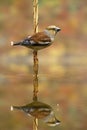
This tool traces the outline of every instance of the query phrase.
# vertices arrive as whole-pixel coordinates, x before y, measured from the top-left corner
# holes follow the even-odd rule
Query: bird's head
[[[54,37],[57,33],[58,32],[61,30],[60,28],[54,25],[50,25],[52,26],[49,26],[45,29],[47,30],[52,34],[50,35],[54,35]]]
[[[52,126],[56,126],[60,124],[60,121],[58,119],[54,118],[53,120],[47,122],[46,121],[47,125]]]
[[[44,117],[44,121],[47,125],[51,126],[55,126],[59,124],[60,124],[60,122],[56,117],[53,110],[52,110],[50,114],[45,118]]]

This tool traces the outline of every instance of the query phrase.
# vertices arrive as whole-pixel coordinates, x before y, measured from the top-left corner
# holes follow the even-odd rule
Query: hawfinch
[[[35,117],[39,119],[41,119],[47,124],[50,126],[55,126],[61,123],[60,122],[56,117],[55,118],[54,112],[51,106],[47,104],[41,102],[35,101],[33,101],[33,102],[24,106],[11,106],[11,111],[15,110],[13,109],[18,109],[24,111],[26,114],[27,112],[27,115]]]
[[[19,45],[27,47],[35,50],[39,50],[47,47],[51,45],[52,44],[57,33],[58,32],[61,30],[60,28],[53,25],[49,26],[42,32],[39,32],[31,36],[30,36],[23,40],[19,42],[15,43],[12,41],[11,40],[11,45],[14,46]]]

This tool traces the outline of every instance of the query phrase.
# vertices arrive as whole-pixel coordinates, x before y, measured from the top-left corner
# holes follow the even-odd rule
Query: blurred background
[[[57,129],[64,130],[87,130],[87,0],[43,0],[39,0],[39,31],[43,30],[43,29],[49,25],[55,25],[61,27],[61,32],[57,36],[53,45],[47,48],[42,50],[38,52],[39,64],[39,91],[38,95],[40,101],[50,104],[54,109],[56,111],[56,115],[61,122],[60,126],[53,127],[49,127],[45,124],[40,121],[39,125],[39,129],[44,130],[54,130],[52,129],[59,130]],[[26,116],[24,113],[16,111],[12,112],[10,110],[10,105],[22,105],[30,103],[32,101],[33,91],[33,61],[32,50],[22,47],[13,47],[10,45],[10,41],[19,41],[23,39],[29,35],[33,34],[33,11],[32,0],[0,0],[0,130],[32,130],[32,118]],[[59,104],[59,107],[56,105]]]

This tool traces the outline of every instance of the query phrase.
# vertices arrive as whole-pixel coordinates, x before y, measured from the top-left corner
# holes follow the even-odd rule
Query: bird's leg
[[[33,100],[36,101],[37,101],[37,97],[38,89],[38,64],[37,51],[34,50],[33,53],[34,60],[33,58],[34,62],[34,67],[33,65],[34,74],[34,79],[33,80],[34,90],[33,93],[34,91],[33,96]]]

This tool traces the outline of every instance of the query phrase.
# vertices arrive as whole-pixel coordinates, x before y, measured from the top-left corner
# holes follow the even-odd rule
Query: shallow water
[[[48,61],[45,62],[45,61],[47,57],[46,57],[42,55],[44,59],[42,62],[42,58],[41,56],[39,57],[39,72],[38,78],[39,82],[39,89],[38,96],[39,100],[46,103],[50,105],[54,108],[56,114],[59,120],[61,120],[61,125],[54,128],[56,129],[60,128],[59,129],[63,130],[68,129],[66,130],[73,129],[86,129],[87,127],[86,121],[87,113],[87,68],[86,61],[82,59],[87,57],[83,56],[78,58],[78,56],[69,57],[67,56],[58,57],[58,62],[55,58],[53,59],[49,59],[48,57]],[[28,103],[32,101],[33,93],[33,81],[32,54],[31,52],[30,60],[28,57],[23,59],[18,60],[18,58],[15,59],[14,56],[10,59],[9,60],[8,56],[3,56],[3,61],[0,65],[1,70],[0,77],[0,109],[1,107],[0,114],[0,124],[1,128],[5,130],[12,129],[20,130],[25,129],[32,129],[32,118],[27,116],[23,113],[19,111],[10,112],[10,106],[13,105],[23,105]],[[40,121],[39,126],[43,130],[44,128],[47,129],[51,129]],[[56,105],[59,104],[59,106]]]

